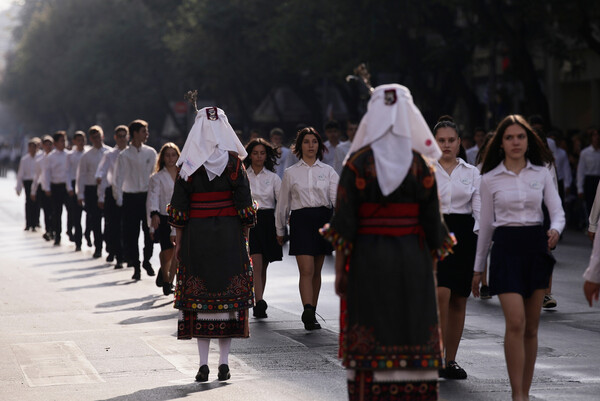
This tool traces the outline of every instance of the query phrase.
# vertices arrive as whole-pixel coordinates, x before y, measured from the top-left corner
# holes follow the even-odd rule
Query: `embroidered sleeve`
[[[352,251],[353,245],[351,242],[344,238],[328,223],[319,230],[320,234],[327,240],[332,243],[332,245],[337,252],[343,252],[344,255],[350,255]]]
[[[440,248],[436,249],[432,251],[432,255],[440,261],[445,259],[449,255],[453,253],[452,248],[457,244],[457,240],[453,232],[448,232],[441,245]]]
[[[189,211],[183,211],[175,209],[171,204],[168,204],[167,207],[168,220],[169,224],[175,227],[183,228],[189,219]]]
[[[172,226],[180,228],[184,227],[189,219],[190,200],[191,184],[178,177],[175,183],[171,200],[167,207],[168,222]]]
[[[246,227],[254,227],[257,221],[257,217],[258,203],[254,200],[251,205],[247,207],[242,209],[238,209],[238,214],[242,220],[242,224]]]
[[[237,155],[231,155],[228,168],[229,174],[229,178],[232,184],[234,205],[242,221],[243,226],[248,227],[253,227],[256,223],[256,219],[258,204],[252,199],[250,185],[245,167]]]

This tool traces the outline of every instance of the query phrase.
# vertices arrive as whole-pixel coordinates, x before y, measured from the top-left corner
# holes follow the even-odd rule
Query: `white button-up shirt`
[[[113,195],[116,201],[117,205],[122,206],[123,198],[123,192],[132,193],[140,193],[148,191],[150,176],[155,168],[157,153],[153,148],[143,144],[140,148],[134,146],[130,146],[121,152],[117,158],[114,170]]]
[[[17,173],[17,182],[16,191],[20,196],[23,186],[23,180],[33,180],[35,177],[35,157],[37,156],[32,157],[29,153],[27,153],[21,157]]]
[[[479,151],[479,147],[476,145],[466,150],[465,152],[467,160],[466,161],[468,164],[475,165],[476,161],[476,158]]]
[[[146,200],[146,209],[148,225],[151,226],[151,213],[155,211],[164,216],[168,216],[166,211],[167,205],[171,200],[174,188],[175,182],[166,168],[164,168],[150,176],[148,194]],[[175,231],[174,227],[171,227],[172,235],[175,235]],[[155,231],[150,227],[151,232]]]
[[[35,156],[35,172],[34,179],[32,185],[32,194],[35,194],[43,179],[44,173],[44,168],[48,154],[44,152],[42,152]]]
[[[338,181],[339,177],[332,167],[318,160],[311,166],[301,160],[285,171],[281,186],[275,214],[276,218],[276,228],[278,236],[283,236],[285,232],[285,228],[290,210],[295,210],[303,208],[321,207],[324,206],[330,208],[335,205]]]
[[[76,177],[78,165],[81,158],[87,149],[85,147],[81,152],[74,147],[67,155],[69,175],[69,179],[72,183],[72,181],[76,180]]]
[[[583,278],[587,281],[595,283],[600,284],[600,234],[594,237],[592,252],[590,256],[590,261],[588,267],[583,274]]]
[[[329,150],[327,152],[323,152],[323,155],[322,162],[329,165],[333,167],[334,165],[335,150],[336,148],[342,142],[338,142],[338,145],[332,145],[329,140],[324,143],[325,147]]]
[[[544,219],[541,205],[543,201],[549,212],[551,223],[551,228],[561,233],[565,225],[565,217],[560,198],[548,167],[532,165],[528,160],[526,167],[522,169],[518,175],[511,171],[507,170],[503,162],[495,168],[482,176],[480,185],[481,207],[479,223],[480,228],[477,244],[477,250],[474,270],[479,272],[483,271],[492,240],[493,233],[496,227],[505,226],[528,226],[541,225]]]
[[[600,149],[595,149],[590,145],[581,151],[578,164],[577,171],[577,187],[578,193],[584,193],[584,181],[586,175],[596,176],[600,176]]]
[[[280,178],[281,179],[287,166],[286,165],[286,161],[290,152],[291,152],[289,148],[281,146],[279,150],[280,150],[280,156],[277,160],[278,164],[275,167],[275,171],[276,173]]]
[[[45,171],[42,181],[42,189],[45,191],[50,191],[50,184],[66,184],[67,191],[71,191],[73,190],[68,169],[67,153],[63,150],[54,149],[53,151],[48,154],[44,167]]]
[[[458,164],[453,170],[449,176],[439,162],[436,162],[436,167],[435,176],[440,199],[441,208],[442,214],[471,214],[478,222],[481,203],[479,194],[480,176],[479,170],[458,157]]]
[[[78,166],[76,180],[77,193],[78,199],[83,200],[84,196],[85,186],[97,186],[96,181],[95,174],[103,154],[111,148],[103,144],[102,147],[98,148],[93,147],[86,151],[81,158]]]
[[[251,166],[247,168],[247,173],[250,184],[252,197],[258,204],[259,209],[275,209],[276,204],[281,186],[282,181],[277,174],[264,168],[257,174],[255,174]]]
[[[98,202],[105,202],[105,189],[114,184],[114,170],[116,163],[117,158],[121,151],[116,145],[115,147],[104,153],[96,171],[95,175],[96,179],[100,178],[102,180],[98,186]]]

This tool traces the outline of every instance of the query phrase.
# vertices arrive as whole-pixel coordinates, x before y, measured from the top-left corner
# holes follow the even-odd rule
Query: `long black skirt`
[[[325,207],[318,207],[314,208],[304,208],[291,211],[290,219],[290,244],[289,255],[330,255],[333,250],[332,245],[320,235],[319,229],[329,222],[333,213],[332,209]]]
[[[489,273],[489,281],[490,293],[495,295],[505,293],[519,293],[525,298],[529,298],[535,290],[547,288],[556,261],[548,249],[547,236],[542,226],[527,226],[523,227],[499,227],[495,229],[491,253]]]
[[[274,209],[259,209],[257,215],[257,224],[250,230],[249,239],[249,245],[250,255],[257,254],[262,254],[265,260],[269,262],[280,261],[282,260],[282,248],[277,241],[275,222]]]
[[[476,249],[477,237],[473,232],[474,220],[471,215],[463,214],[445,214],[444,219],[449,230],[454,233],[458,241],[457,245],[453,247],[453,253],[449,255],[442,261],[438,262],[437,273],[437,286],[449,288],[454,294],[464,297],[469,297],[471,290],[471,286]]]

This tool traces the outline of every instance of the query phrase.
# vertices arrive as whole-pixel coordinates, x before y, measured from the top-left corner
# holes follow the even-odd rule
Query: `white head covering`
[[[379,85],[374,91],[368,104],[368,109],[361,121],[347,157],[354,152],[369,144],[374,152],[378,182],[382,192],[386,196],[400,186],[407,174],[412,162],[412,149],[429,158],[436,160],[440,158],[442,154],[428,126],[420,112],[413,102],[410,92],[406,87],[397,84]]]
[[[176,165],[181,167],[179,174],[186,181],[199,167],[204,166],[211,181],[216,177],[221,175],[226,168],[229,158],[228,152],[232,151],[237,153],[242,160],[246,157],[247,153],[230,124],[223,110],[215,107],[206,107],[197,112],[194,124],[189,133]]]

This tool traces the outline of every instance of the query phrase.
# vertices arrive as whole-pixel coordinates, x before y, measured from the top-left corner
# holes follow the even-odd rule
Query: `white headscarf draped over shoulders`
[[[189,133],[176,165],[181,168],[179,174],[186,181],[199,167],[204,166],[210,181],[221,175],[226,168],[229,158],[228,152],[232,151],[237,153],[242,160],[246,157],[247,153],[230,124],[223,110],[215,107],[206,107],[197,112],[194,124]]]
[[[398,188],[405,178],[412,163],[412,153],[413,149],[428,158],[437,160],[441,157],[442,153],[421,113],[414,104],[409,90],[405,87],[398,84],[389,84],[379,86],[375,89],[368,104],[368,109],[361,121],[345,162],[350,155],[363,147],[370,145],[373,150],[379,186],[384,196],[388,195]]]

